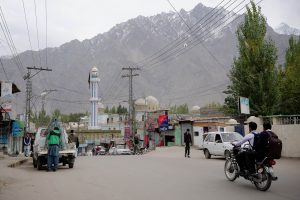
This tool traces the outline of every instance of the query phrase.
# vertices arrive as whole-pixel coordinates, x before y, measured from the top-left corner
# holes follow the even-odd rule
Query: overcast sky
[[[139,15],[150,16],[163,12],[168,12],[172,10],[170,4],[165,0],[46,0],[47,4],[47,23],[48,47],[55,47],[74,39],[82,40],[91,38],[100,33],[106,32],[116,24],[126,21]],[[264,0],[259,4],[262,8],[262,13],[266,16],[268,23],[273,27],[277,27],[282,21],[293,27],[300,29],[300,0]],[[19,53],[30,48],[23,8],[22,0],[0,0],[0,4],[16,47]],[[37,7],[37,23],[40,49],[46,48],[46,27],[45,0],[35,0]],[[31,41],[34,50],[38,49],[37,40],[37,31],[36,26],[34,0],[23,0],[25,5]],[[223,0],[170,0],[177,10],[184,9],[190,11],[198,2],[210,7],[214,7]],[[2,30],[0,30],[0,55],[10,55],[6,43]],[[255,0],[257,3],[259,0]]]

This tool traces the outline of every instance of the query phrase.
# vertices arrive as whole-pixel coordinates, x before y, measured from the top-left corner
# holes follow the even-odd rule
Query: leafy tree
[[[116,109],[115,106],[113,106],[110,111],[110,113],[115,114],[116,113]]]
[[[52,118],[55,119],[61,119],[61,113],[59,109],[55,109],[52,115]]]
[[[187,104],[183,104],[178,106],[177,105],[171,106],[170,109],[169,113],[172,114],[188,114],[189,112],[188,106]]]
[[[106,106],[104,112],[105,113],[109,113],[109,108],[110,107]]]
[[[238,114],[237,104],[238,106],[238,97],[240,96],[249,98],[250,108],[250,113],[253,115],[270,115],[275,113],[280,98],[279,81],[279,75],[278,70],[275,66],[277,58],[277,51],[272,40],[265,40],[266,30],[266,20],[262,14],[259,6],[258,9],[253,1],[251,3],[251,8],[247,7],[247,12],[244,18],[244,22],[238,27],[237,32],[239,54],[239,58],[235,58],[229,76],[231,83],[227,88],[227,91],[223,92],[228,95],[225,101],[225,110],[231,114]]]
[[[300,40],[299,42],[300,37],[299,36],[298,43],[292,36],[289,40],[289,47],[286,52],[286,65],[284,70],[283,71],[283,77],[282,86],[281,90],[282,96],[280,107],[280,114],[299,114],[300,112]]]

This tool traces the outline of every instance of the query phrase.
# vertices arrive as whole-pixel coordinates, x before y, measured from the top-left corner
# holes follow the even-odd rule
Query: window
[[[209,142],[214,142],[215,134],[211,134],[209,138]]]
[[[194,131],[194,136],[199,136],[199,132],[197,130],[195,133]]]
[[[221,137],[218,133],[217,135],[216,133],[215,142],[220,141],[221,141]]]

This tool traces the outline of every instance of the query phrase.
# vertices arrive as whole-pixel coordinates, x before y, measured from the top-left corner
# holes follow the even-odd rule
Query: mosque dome
[[[145,106],[146,104],[146,100],[142,98],[140,98],[135,101],[135,105],[140,106]]]
[[[238,120],[233,119],[229,119],[226,123],[226,124],[231,125],[235,125],[240,124],[236,121]]]
[[[198,113],[199,115],[200,110],[200,106],[196,105],[192,107],[191,112],[194,113]]]
[[[98,68],[94,66],[91,71],[94,72],[98,72]]]
[[[146,100],[147,107],[149,111],[154,111],[159,109],[159,102],[156,98],[152,96],[147,96],[145,100]]]
[[[98,112],[101,112],[99,113],[104,112],[105,108],[103,104],[100,102],[98,102]]]

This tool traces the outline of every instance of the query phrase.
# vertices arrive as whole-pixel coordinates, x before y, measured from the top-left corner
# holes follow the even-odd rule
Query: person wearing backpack
[[[231,143],[235,146],[240,146],[245,143],[248,142],[250,145],[249,149],[247,151],[243,151],[239,153],[236,157],[238,163],[240,168],[240,170],[242,173],[246,171],[244,170],[248,170],[250,175],[255,176],[256,176],[255,165],[255,158],[256,152],[255,152],[253,147],[254,145],[254,139],[258,134],[256,130],[257,128],[257,124],[254,122],[250,122],[249,125],[249,134],[246,134],[243,138],[243,139],[237,142],[235,142]]]
[[[256,152],[256,159],[257,161],[261,161],[266,157],[268,157],[272,159],[280,159],[281,155],[282,145],[282,143],[280,139],[278,139],[278,137],[272,130],[271,132],[272,125],[269,123],[264,123],[263,126],[263,131],[259,134],[259,138],[255,141],[254,148],[254,149]]]

